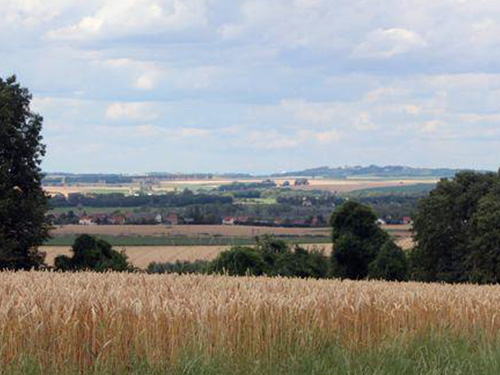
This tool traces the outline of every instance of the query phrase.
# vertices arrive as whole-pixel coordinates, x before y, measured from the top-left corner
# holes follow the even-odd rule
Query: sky
[[[0,0],[0,77],[15,75],[33,94],[32,108],[44,117],[43,137],[48,149],[42,166],[45,171],[138,173],[152,171],[185,172],[239,172],[261,173],[296,170],[308,167],[375,164],[457,168],[498,169],[500,159],[500,8],[495,0]]]

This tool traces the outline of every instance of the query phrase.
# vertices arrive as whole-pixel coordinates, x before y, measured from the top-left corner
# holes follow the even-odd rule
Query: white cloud
[[[153,106],[149,103],[131,102],[133,103],[119,102],[108,105],[105,116],[107,119],[114,120],[127,120],[146,121],[150,121],[158,118],[159,114],[155,111]]]
[[[206,24],[207,0],[107,0],[101,8],[93,14],[82,18],[78,23],[51,31],[47,35],[50,40],[76,40],[116,38],[131,35],[157,34],[180,31],[192,28],[200,28]]]
[[[365,112],[361,112],[363,113],[360,113],[354,124],[354,128],[357,130],[362,131],[373,131],[378,129],[378,126],[372,122],[371,118],[369,114]]]
[[[365,40],[358,46],[354,49],[351,56],[358,58],[388,59],[399,55],[415,51],[424,47],[427,45],[426,41],[417,33],[413,31],[397,28],[390,29],[378,29],[371,32],[367,35]]]
[[[333,129],[325,131],[318,131],[304,130],[299,132],[299,136],[302,140],[307,141],[311,140],[318,143],[322,145],[327,145],[336,142],[340,140],[342,135],[341,132],[336,129]]]

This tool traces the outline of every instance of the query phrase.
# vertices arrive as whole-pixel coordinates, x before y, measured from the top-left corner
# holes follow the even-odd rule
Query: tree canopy
[[[378,254],[382,246],[386,241],[390,240],[388,234],[376,224],[377,216],[369,207],[354,201],[348,201],[337,209],[332,215],[331,220],[334,249],[331,259],[333,276],[337,277],[353,279],[362,279],[368,277],[369,267],[370,263],[374,261]]]
[[[43,264],[44,257],[37,249],[48,237],[49,224],[45,217],[47,209],[47,198],[41,187],[42,174],[40,167],[41,160],[45,153],[45,147],[42,143],[41,133],[43,120],[41,116],[32,112],[30,108],[30,104],[32,97],[28,90],[20,86],[15,77],[11,77],[4,80],[0,78],[0,230],[0,269],[24,269],[37,268]]]
[[[426,281],[498,283],[500,279],[500,176],[496,173],[460,172],[452,180],[442,179],[428,197],[421,200],[414,224],[416,247],[412,253],[411,258],[414,279]]]

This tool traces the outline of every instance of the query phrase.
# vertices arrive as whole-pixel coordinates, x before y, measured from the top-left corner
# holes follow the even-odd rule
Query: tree
[[[55,263],[55,269],[61,271],[71,271],[90,270],[100,272],[109,271],[128,271],[132,270],[131,265],[127,262],[127,258],[124,252],[120,252],[113,250],[111,244],[103,240],[87,235],[80,235],[75,241],[72,247],[73,256],[71,258],[64,255],[56,256]]]
[[[407,280],[408,274],[408,268],[406,256],[402,249],[391,240],[388,240],[382,247],[379,253],[373,262],[369,266],[369,278],[376,279],[380,279],[392,281],[402,281]]]
[[[334,245],[334,250],[331,255],[332,269],[333,276],[337,277],[353,279],[361,279],[367,277],[369,265],[377,256],[382,246],[389,238],[386,232],[381,229],[376,223],[377,217],[373,211],[368,207],[353,201],[348,201],[341,206],[333,213],[331,218],[332,232],[332,238]]]
[[[22,269],[39,268],[43,263],[44,255],[36,249],[48,239],[49,223],[45,216],[47,209],[47,198],[41,186],[42,175],[40,167],[41,160],[45,153],[45,147],[42,143],[41,129],[43,120],[41,116],[32,112],[30,108],[30,104],[32,97],[27,88],[20,87],[14,76],[4,80],[0,79],[0,235],[0,269]]]
[[[495,214],[487,206],[499,201],[499,194],[488,196],[499,180],[498,174],[494,173],[459,172],[458,173],[453,180],[442,179],[428,197],[421,200],[413,227],[415,234],[416,247],[412,252],[410,258],[413,278],[424,281],[464,282],[471,281],[471,270],[475,273],[474,280],[480,280],[477,275],[485,268],[480,264],[488,265],[488,259],[494,260],[485,254],[494,248],[493,238],[495,227],[489,218],[487,224],[485,217]],[[486,262],[479,260],[486,257]]]
[[[470,247],[464,261],[464,268],[467,272],[469,281],[482,284],[489,283],[500,283],[500,189],[498,185],[493,191],[479,200],[477,209],[471,220],[470,239]]]

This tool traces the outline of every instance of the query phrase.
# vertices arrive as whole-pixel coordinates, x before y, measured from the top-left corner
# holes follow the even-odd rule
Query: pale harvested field
[[[130,185],[120,185],[98,184],[86,184],[87,185],[53,186],[43,186],[43,188],[48,194],[52,195],[61,194],[65,196],[76,193],[85,194],[99,192],[103,193],[108,192],[119,192],[127,195],[134,191],[138,189]]]
[[[410,186],[425,183],[436,183],[438,180],[352,180],[349,179],[345,180],[309,180],[310,185],[306,186],[292,187],[293,189],[300,190],[323,190],[333,192],[350,192],[358,190],[373,188],[394,187]]]
[[[473,343],[480,341],[497,342],[500,329],[500,286],[455,285],[354,281],[206,276],[77,273],[3,272],[0,276],[0,331],[2,339],[0,367],[21,359],[32,359],[50,374],[50,369],[64,369],[73,364],[80,370],[90,369],[97,363],[107,363],[110,374],[125,374],[132,355],[141,363],[169,363],[178,360],[188,349],[197,348],[196,357],[224,355],[230,361],[244,355],[253,360],[283,360],[307,351],[321,352],[331,345],[346,344],[354,349],[364,347],[376,348],[397,338],[403,346],[408,339],[433,334],[439,337],[452,333],[468,339]],[[424,349],[418,353],[431,361],[436,358]]]
[[[291,188],[299,190],[323,190],[333,192],[349,192],[362,189],[384,187],[407,186],[423,183],[436,183],[437,180],[428,179],[414,180],[406,180],[356,179],[337,180],[333,179],[309,179],[310,185],[297,187],[293,186],[296,178],[292,177],[288,179],[278,178],[280,179],[270,178],[280,186],[287,180],[292,184]],[[262,182],[262,179],[219,179],[215,180],[192,180],[162,181],[153,185],[152,190],[156,192],[166,192],[176,190],[181,190],[186,187],[196,189],[202,188],[207,189],[216,188],[222,185],[227,185],[235,182],[250,183]],[[52,194],[56,193],[66,195],[73,193],[86,193],[110,191],[117,191],[129,194],[140,190],[139,183],[133,183],[129,184],[82,184],[66,186],[45,186],[44,189],[48,192]]]
[[[115,246],[114,249],[119,251],[124,250],[128,257],[128,260],[135,266],[141,268],[146,268],[152,262],[167,262],[184,261],[207,260],[212,260],[220,253],[231,248],[231,246]],[[70,246],[44,246],[39,249],[47,254],[46,259],[47,264],[54,265],[54,260],[57,255],[71,255]],[[310,249],[316,248],[324,250],[327,255],[331,250],[331,245],[327,244],[304,244],[300,246]]]
[[[180,225],[176,226],[154,225],[125,225],[121,226],[115,225],[89,226],[73,225],[68,225],[64,226],[59,226],[50,233],[55,236],[81,234],[123,236],[233,236],[252,237],[266,234],[300,236],[311,235],[317,236],[330,235],[330,228],[285,228],[265,227],[243,226],[203,225]]]

